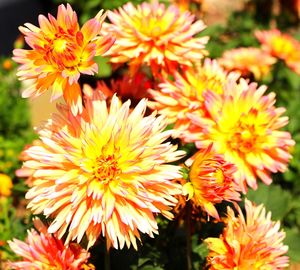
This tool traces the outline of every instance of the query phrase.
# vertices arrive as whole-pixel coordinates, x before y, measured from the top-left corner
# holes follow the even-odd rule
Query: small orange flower
[[[280,227],[280,223],[271,221],[271,212],[267,213],[263,205],[256,206],[246,199],[245,203],[246,217],[244,217],[242,210],[236,205],[238,216],[236,217],[232,208],[228,207],[227,212],[227,217],[224,230],[222,234],[219,238],[207,238],[205,241],[208,245],[209,250],[208,263],[210,270],[227,270],[231,269],[248,270],[285,269],[289,264],[289,258],[283,255],[287,253],[288,247],[283,244],[283,240],[286,234],[282,231],[279,231]]]
[[[189,115],[192,122],[198,129],[189,129],[186,133],[186,141],[195,142],[198,148],[204,148],[213,143],[217,152],[223,154],[226,161],[232,163],[238,168],[234,175],[235,181],[240,184],[240,188],[245,193],[247,189],[246,184],[255,189],[257,188],[257,184],[256,177],[258,177],[265,183],[269,185],[272,181],[270,174],[278,172],[284,172],[291,157],[289,152],[294,143],[289,132],[278,130],[288,124],[288,117],[283,117],[284,108],[274,108],[275,93],[264,94],[268,87],[262,86],[258,88],[255,83],[248,84],[245,80],[241,79],[239,83],[233,81],[224,88],[224,93],[221,95],[211,91],[206,91],[204,95],[205,103],[205,107],[208,114],[205,117],[205,125],[203,125],[203,113],[196,111]]]
[[[19,27],[20,31],[24,34],[26,43],[32,48],[30,50],[20,49],[15,49],[13,59],[21,65],[17,74],[20,80],[28,80],[32,83],[22,94],[23,97],[37,97],[51,87],[52,94],[51,101],[63,95],[67,103],[72,107],[72,111],[75,115],[82,110],[82,105],[81,90],[78,81],[80,74],[85,74],[92,75],[98,71],[98,66],[93,60],[93,56],[102,55],[112,46],[114,40],[111,35],[101,36],[100,32],[105,15],[103,15],[101,10],[96,17],[88,21],[80,28],[77,20],[77,16],[68,3],[67,6],[60,5],[58,9],[57,20],[50,13],[47,18],[41,14],[39,17],[39,28],[27,22],[24,27]]]
[[[239,74],[235,72],[227,72],[223,70],[215,60],[205,59],[204,64],[195,68],[189,68],[184,71],[183,74],[175,73],[175,81],[165,80],[159,86],[159,90],[150,90],[150,93],[154,100],[147,105],[152,109],[157,110],[162,115],[166,116],[170,124],[175,123],[173,136],[180,138],[187,143],[190,139],[191,134],[187,135],[187,130],[190,130],[192,124],[189,115],[195,111],[196,111],[205,115],[204,99],[203,94],[207,89],[219,94],[222,94],[225,86],[231,80],[235,81],[239,78]]]
[[[253,74],[255,79],[260,79],[269,73],[272,65],[276,62],[276,58],[272,57],[268,53],[258,48],[250,47],[248,48],[240,48],[234,49],[227,51],[223,54],[222,58],[219,59],[219,64],[229,71],[236,71],[240,72],[243,77],[248,77]]]
[[[5,70],[11,70],[13,66],[12,64],[13,64],[11,60],[10,59],[6,59],[4,60],[2,65]]]
[[[57,235],[47,233],[47,227],[38,219],[34,219],[34,225],[38,231],[32,229],[32,230],[28,232],[28,236],[25,242],[15,239],[12,241],[8,241],[10,247],[18,256],[22,257],[22,260],[15,262],[8,263],[9,269],[24,270],[36,270],[57,269],[80,270],[84,269],[89,270],[96,269],[91,264],[87,264],[87,261],[90,255],[87,251],[81,248],[79,244],[72,243],[68,246],[65,246],[63,242],[57,238]]]
[[[8,175],[4,174],[0,174],[0,197],[9,197],[11,194],[11,190],[13,186],[12,180]]]
[[[196,38],[195,35],[202,31],[205,27],[203,22],[199,20],[194,22],[195,16],[187,11],[182,14],[177,6],[171,5],[167,7],[155,0],[152,4],[145,2],[136,7],[130,2],[113,12],[108,12],[108,17],[111,23],[109,24],[103,24],[103,28],[106,33],[113,33],[116,37],[116,41],[112,48],[108,51],[107,55],[111,56],[110,61],[114,63],[124,63],[128,62],[131,68],[131,72],[135,73],[142,64],[144,64],[151,67],[154,74],[159,75],[161,69],[167,72],[173,71],[179,66],[191,66],[199,61],[206,53],[204,47],[208,39],[207,37]]]
[[[106,237],[107,245],[116,248],[133,245],[137,250],[137,240],[142,232],[152,237],[158,232],[157,222],[154,217],[159,213],[171,219],[173,216],[170,211],[177,201],[174,196],[181,193],[181,186],[170,181],[181,177],[179,166],[166,164],[180,159],[184,155],[184,151],[176,151],[177,147],[166,141],[173,131],[164,131],[167,124],[163,117],[156,117],[155,113],[144,117],[147,106],[145,98],[130,112],[130,100],[123,104],[115,95],[108,110],[106,101],[101,99],[100,91],[94,91],[91,96],[87,96],[82,114],[74,116],[67,106],[59,106],[59,112],[39,132],[42,145],[29,147],[26,152],[29,157],[22,167],[33,171],[32,184],[25,197],[30,200],[28,206],[34,214],[43,214],[54,219],[47,231],[57,234],[60,239],[66,234],[66,243],[76,239],[79,243],[85,234],[90,248],[100,235]]]
[[[188,199],[190,199],[194,207],[201,207],[210,216],[219,219],[219,216],[217,210],[214,205],[220,203],[224,200],[229,201],[236,201],[240,200],[240,195],[237,191],[237,187],[232,176],[236,169],[234,165],[229,163],[226,163],[222,155],[215,153],[211,144],[207,149],[199,151],[191,159],[186,162],[186,165],[190,166],[189,181],[183,187],[183,195],[188,195]]]

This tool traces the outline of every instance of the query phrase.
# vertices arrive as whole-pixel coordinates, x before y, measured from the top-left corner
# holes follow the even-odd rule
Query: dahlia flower
[[[34,224],[37,230],[28,231],[28,235],[25,242],[15,239],[12,241],[8,241],[10,248],[19,256],[23,258],[20,261],[8,263],[9,269],[26,270],[64,269],[69,270],[95,269],[94,266],[86,264],[90,255],[87,251],[80,247],[80,245],[72,242],[69,246],[65,246],[63,242],[57,238],[55,234],[50,234],[47,232],[47,228],[39,219],[35,219]]]
[[[279,231],[281,223],[272,221],[270,212],[267,213],[263,205],[256,206],[246,199],[245,203],[246,217],[244,217],[242,210],[236,205],[238,216],[236,217],[233,209],[228,206],[227,213],[227,217],[224,230],[222,234],[219,238],[207,238],[205,241],[208,245],[209,250],[208,263],[210,270],[234,269],[245,270],[251,269],[255,270],[278,269],[283,269],[289,266],[289,261],[288,257],[283,255],[287,252],[288,247],[283,244],[283,240],[286,234],[282,231]]]
[[[183,187],[183,195],[188,195],[188,199],[190,199],[194,207],[201,207],[210,216],[219,219],[219,216],[217,210],[214,205],[220,203],[224,200],[231,201],[236,201],[240,200],[240,195],[237,191],[232,175],[236,170],[235,165],[225,162],[222,156],[214,152],[211,144],[207,149],[198,151],[191,159],[186,162],[186,165],[190,166],[189,181]]]
[[[201,112],[205,115],[204,101],[203,92],[208,89],[218,94],[223,93],[224,86],[231,80],[236,80],[239,78],[239,74],[234,72],[229,73],[224,71],[215,60],[205,59],[204,63],[201,67],[187,69],[182,75],[178,73],[174,73],[175,81],[165,80],[159,86],[159,90],[151,90],[149,91],[154,100],[153,102],[149,102],[148,106],[152,109],[158,110],[159,114],[164,115],[168,118],[169,123],[175,123],[174,129],[175,131],[173,135],[175,137],[180,137],[184,142],[186,136],[187,130],[190,126],[191,122],[189,118],[189,114],[195,111]]]
[[[11,190],[13,186],[12,180],[8,175],[0,173],[0,197],[9,197],[11,194]]]
[[[205,27],[204,23],[200,20],[194,22],[195,16],[188,11],[181,13],[178,7],[174,5],[167,7],[163,4],[155,1],[151,3],[144,2],[136,7],[130,2],[113,12],[109,11],[108,16],[111,23],[103,23],[103,29],[104,33],[113,33],[116,37],[116,42],[107,53],[111,57],[110,61],[113,63],[129,63],[132,73],[136,72],[141,65],[144,64],[151,67],[152,71],[155,75],[159,75],[161,69],[168,73],[175,69],[178,65],[183,66],[191,66],[199,61],[206,53],[204,47],[209,37],[196,38],[195,35],[202,31]]]
[[[204,94],[205,106],[208,114],[206,118],[205,127],[203,124],[202,115],[196,111],[190,115],[190,119],[195,126],[199,126],[198,130],[192,129],[187,132],[187,136],[190,141],[195,142],[198,148],[206,147],[213,142],[217,152],[223,154],[226,161],[234,164],[237,168],[237,172],[233,173],[236,181],[240,185],[240,189],[246,192],[246,183],[255,190],[257,187],[256,177],[259,177],[265,184],[270,184],[272,180],[269,173],[284,172],[291,157],[289,150],[294,143],[289,132],[278,130],[288,124],[288,117],[283,117],[284,108],[277,108],[274,106],[275,100],[275,93],[264,94],[267,88],[264,86],[259,87],[254,83],[248,84],[245,80],[241,79],[239,84],[233,81],[224,88],[224,95],[217,94],[212,91],[208,91]]]
[[[105,101],[99,98],[100,94],[95,90],[92,97],[86,98],[85,107],[82,114],[75,116],[71,113],[69,108],[64,106],[59,107],[60,114],[55,114],[45,127],[39,131],[42,146],[33,146],[26,151],[30,159],[24,163],[24,169],[34,169],[31,189],[26,193],[26,198],[30,200],[28,206],[34,214],[43,214],[54,219],[48,230],[51,233],[57,232],[59,238],[66,234],[66,243],[76,239],[78,243],[86,233],[88,243],[88,247],[92,246],[101,233],[107,240],[107,245],[122,249],[126,243],[128,247],[132,244],[137,250],[136,238],[140,239],[140,232],[145,233],[152,237],[158,232],[155,215],[160,213],[169,218],[173,217],[169,210],[176,204],[175,195],[181,192],[180,186],[170,181],[181,176],[179,166],[165,164],[178,160],[184,155],[184,151],[176,151],[177,147],[169,142],[165,142],[173,131],[164,131],[167,124],[165,119],[161,116],[157,118],[155,113],[144,117],[147,104],[145,98],[130,112],[130,100],[123,104],[115,95],[112,99],[109,111]]]
[[[253,74],[255,79],[260,79],[269,73],[272,65],[276,62],[276,58],[273,57],[264,51],[258,48],[251,47],[247,48],[239,48],[226,51],[223,55],[219,60],[219,64],[229,71],[236,71],[240,72],[243,77],[248,77]]]
[[[288,66],[297,73],[300,74],[300,42],[295,39],[290,35],[281,33],[277,28],[272,30],[264,31],[256,31],[255,34],[257,38],[262,44],[262,48],[267,51],[271,55],[280,59],[284,60],[287,65]]]
[[[24,34],[25,40],[31,49],[27,50],[23,49],[15,49],[13,52],[15,61],[21,65],[17,74],[20,80],[29,80],[32,84],[22,94],[23,97],[37,97],[51,87],[52,95],[51,100],[56,99],[62,95],[68,104],[72,107],[72,111],[75,115],[82,110],[82,105],[81,90],[78,81],[81,74],[86,74],[91,75],[98,72],[98,67],[92,57],[104,54],[112,45],[114,41],[111,35],[101,36],[100,32],[105,15],[100,11],[95,18],[89,20],[80,28],[77,20],[77,16],[68,3],[67,6],[61,5],[58,7],[57,19],[49,14],[48,19],[42,15],[39,16],[39,24],[40,28],[28,23],[20,27],[20,31]]]

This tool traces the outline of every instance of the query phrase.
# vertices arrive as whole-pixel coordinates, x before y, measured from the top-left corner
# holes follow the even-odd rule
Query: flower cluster
[[[284,108],[275,106],[275,93],[266,93],[267,86],[258,86],[252,79],[261,79],[269,73],[277,58],[282,59],[298,73],[298,43],[277,32],[257,32],[256,36],[264,44],[261,48],[241,48],[225,52],[219,60],[204,58],[207,54],[205,46],[209,38],[197,36],[206,26],[188,11],[183,11],[175,5],[167,6],[155,0],[135,6],[130,2],[114,11],[107,11],[108,22],[104,22],[106,15],[101,11],[80,28],[76,14],[69,4],[59,6],[57,17],[39,15],[39,28],[29,23],[20,28],[30,49],[15,49],[14,60],[20,64],[18,75],[20,80],[26,80],[29,84],[22,97],[37,96],[52,88],[52,100],[63,96],[66,104],[58,104],[56,113],[37,129],[39,138],[24,150],[21,156],[24,166],[17,171],[18,176],[27,178],[29,189],[26,194],[29,208],[34,215],[42,215],[50,222],[47,227],[38,220],[33,221],[38,231],[31,230],[25,243],[18,240],[9,242],[11,248],[24,259],[9,265],[14,269],[94,269],[87,262],[90,254],[79,245],[85,241],[89,250],[100,237],[105,240],[107,248],[122,249],[126,246],[138,249],[143,234],[153,237],[159,232],[158,214],[172,220],[177,210],[193,210],[186,213],[206,217],[217,223],[223,220],[224,214],[217,204],[225,202],[234,204],[241,199],[241,192],[246,194],[249,187],[256,189],[258,178],[268,185],[272,183],[272,173],[286,172],[294,143],[289,132],[281,130],[288,122]],[[220,238],[209,238],[205,241],[209,245],[208,266],[212,269],[280,269],[288,265],[287,248],[282,242],[285,236],[279,229],[279,223],[272,222],[270,213],[266,215],[263,205],[256,207],[246,199],[246,220],[240,208],[236,206],[237,218],[232,208],[228,208],[224,231]],[[94,56],[109,56],[109,61],[118,72],[110,81],[96,81],[92,84],[85,84],[80,75],[93,75],[99,71]],[[3,175],[4,186],[0,186],[0,196],[9,196],[11,184]],[[288,41],[283,49],[281,37]]]

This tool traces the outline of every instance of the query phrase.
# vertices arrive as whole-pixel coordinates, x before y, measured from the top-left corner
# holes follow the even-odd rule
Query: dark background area
[[[0,0],[0,35],[1,39],[0,44],[0,55],[11,55],[13,48],[14,41],[17,39],[20,33],[18,29],[19,26],[27,22],[37,25],[38,15],[41,14],[46,14],[52,10],[53,6],[51,0]]]

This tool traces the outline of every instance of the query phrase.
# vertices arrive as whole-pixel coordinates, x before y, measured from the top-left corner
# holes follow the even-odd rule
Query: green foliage
[[[3,66],[5,59],[0,61],[0,104],[1,109],[0,112],[0,172],[8,174],[10,177],[14,178],[14,173],[16,169],[20,167],[19,155],[26,143],[30,143],[34,137],[30,122],[30,115],[27,100],[20,98],[20,84],[16,77],[16,69],[14,65],[8,70],[4,69]]]
[[[3,241],[11,240],[14,238],[22,239],[23,241],[26,235],[26,230],[32,225],[29,221],[29,217],[25,218],[20,218],[20,216],[17,216],[17,210],[12,206],[13,202],[12,203],[12,198],[0,198],[0,210],[1,214],[0,217],[0,240]],[[0,252],[2,252],[2,259],[4,260],[9,259],[7,260],[12,260],[16,258],[16,255],[9,249],[8,245],[0,246]]]
[[[21,98],[20,93],[20,84],[16,77],[16,67],[9,59],[0,59],[0,147],[0,172],[9,175],[14,181],[13,194],[11,198],[0,198],[0,241],[5,242],[13,238],[24,239],[26,234],[26,229],[30,226],[31,222],[25,218],[26,212],[21,199],[24,195],[27,189],[23,180],[20,180],[15,177],[15,170],[21,167],[21,163],[19,159],[20,154],[26,144],[30,143],[35,136],[30,123],[30,114],[27,100]],[[0,246],[0,250],[2,259],[15,259],[15,255],[9,248],[7,244]],[[4,69],[4,61],[9,68]]]

